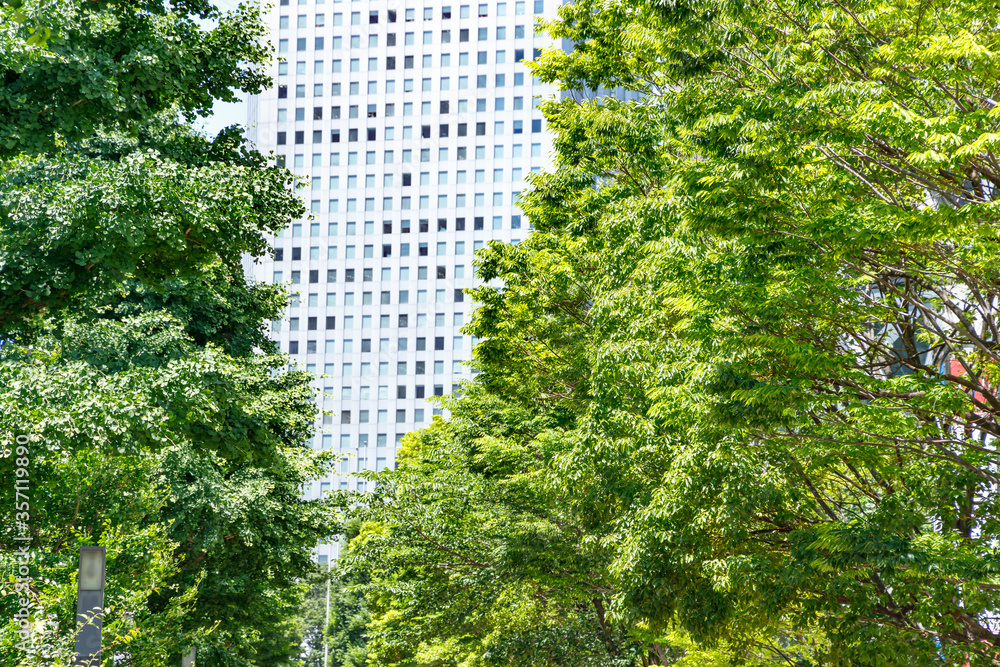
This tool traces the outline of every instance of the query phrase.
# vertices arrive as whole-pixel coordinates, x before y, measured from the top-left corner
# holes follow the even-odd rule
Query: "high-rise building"
[[[473,341],[459,330],[470,317],[470,298],[462,291],[475,285],[473,253],[491,239],[517,242],[529,232],[516,203],[528,173],[549,168],[551,140],[536,104],[556,90],[533,79],[523,64],[553,41],[534,30],[539,17],[553,17],[559,0],[519,0],[465,4],[324,0],[279,0],[269,15],[280,61],[273,66],[274,87],[249,101],[250,138],[263,153],[271,151],[308,186],[301,191],[312,217],[296,221],[273,240],[274,256],[252,267],[258,281],[289,282],[296,295],[284,320],[271,323],[273,336],[298,364],[316,373],[322,409],[334,413],[323,417],[313,445],[344,454],[336,472],[303,491],[309,497],[362,483],[348,473],[394,466],[396,451],[405,432],[426,426],[438,409],[424,399],[452,392],[458,382],[471,376],[468,362]],[[321,561],[336,557],[336,545],[322,545],[317,555]]]

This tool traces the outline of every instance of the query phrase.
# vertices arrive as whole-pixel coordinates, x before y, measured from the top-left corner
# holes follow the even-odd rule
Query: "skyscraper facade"
[[[470,297],[463,291],[475,285],[473,253],[491,239],[519,242],[529,231],[516,203],[528,173],[549,168],[551,139],[536,103],[556,90],[532,79],[524,64],[552,41],[534,30],[539,18],[555,15],[557,0],[518,0],[469,4],[327,0],[279,0],[269,15],[280,61],[273,66],[274,87],[249,101],[250,138],[261,152],[272,152],[307,185],[299,191],[311,212],[273,239],[274,256],[251,267],[258,281],[290,283],[295,295],[284,319],[272,323],[272,336],[296,363],[315,373],[323,417],[312,445],[342,453],[337,470],[303,490],[307,497],[365,484],[350,473],[394,467],[396,451],[405,432],[427,426],[437,409],[427,398],[451,393],[459,382],[472,376],[468,367],[473,341],[459,330],[470,318]],[[318,559],[336,558],[336,545],[321,545]]]

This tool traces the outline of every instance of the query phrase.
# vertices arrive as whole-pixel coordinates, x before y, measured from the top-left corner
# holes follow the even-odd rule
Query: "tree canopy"
[[[271,57],[271,47],[264,39],[268,33],[256,4],[242,3],[224,14],[209,0],[102,0],[82,2],[78,0],[19,0],[0,4],[0,38],[9,47],[0,51],[0,67],[5,72],[0,89],[0,157],[55,152],[65,143],[86,140],[103,128],[133,134],[159,113],[179,109],[192,121],[197,114],[208,115],[215,100],[236,101],[234,89],[256,94],[269,82],[260,66]],[[213,24],[206,30],[205,19]]]
[[[171,278],[196,275],[216,261],[235,267],[243,253],[259,257],[267,248],[263,235],[279,230],[283,221],[305,214],[301,202],[290,191],[291,173],[269,166],[265,157],[244,148],[241,131],[234,127],[211,139],[197,135],[177,114],[209,113],[213,100],[235,100],[233,89],[256,93],[269,81],[260,67],[270,58],[270,46],[261,40],[267,32],[256,5],[244,5],[224,14],[206,0],[141,2],[61,0],[24,0],[16,10],[4,5],[0,33],[13,48],[0,50],[0,154],[4,177],[0,184],[0,218],[4,226],[4,243],[0,250],[0,334],[48,310],[75,303],[86,293],[113,292],[118,283],[130,277],[154,288]],[[52,34],[42,46],[27,43],[40,21]],[[206,31],[198,19],[209,20],[215,26]]]
[[[0,451],[12,452],[26,440],[27,456],[0,456],[0,475],[12,481],[18,466],[29,472],[31,585],[26,594],[14,586],[21,527],[10,521],[0,528],[0,610],[0,665],[65,665],[73,652],[78,548],[98,544],[108,551],[103,663],[149,667],[176,665],[189,647],[197,647],[200,666],[293,665],[301,652],[301,631],[293,618],[306,591],[314,547],[337,532],[334,500],[304,500],[303,485],[329,470],[329,456],[310,447],[317,416],[312,375],[293,367],[270,340],[264,322],[281,317],[288,298],[283,286],[249,282],[240,259],[270,251],[264,237],[305,214],[289,172],[245,146],[241,132],[233,127],[210,139],[194,131],[189,121],[238,89],[253,93],[269,82],[262,71],[271,54],[258,6],[243,5],[225,15],[205,2],[9,1],[0,4],[3,76],[0,94]],[[25,597],[30,600],[34,634],[25,642],[14,614]],[[8,483],[0,493],[7,507],[14,507],[14,486]]]
[[[450,405],[452,416],[411,440],[399,470],[379,479],[391,502],[360,510],[370,522],[356,551],[357,567],[374,567],[375,627],[410,633],[427,645],[463,647],[452,653],[374,652],[379,665],[489,664],[491,656],[475,626],[496,613],[500,592],[473,587],[475,566],[499,567],[526,517],[549,522],[548,535],[579,527],[564,543],[590,559],[574,600],[599,592],[609,625],[636,647],[627,664],[683,664],[702,650],[752,664],[989,665],[997,652],[996,471],[998,326],[997,189],[1000,184],[996,14],[975,2],[770,2],[583,0],[565,5],[545,28],[574,48],[547,51],[531,66],[536,77],[560,84],[565,94],[542,106],[555,136],[555,170],[534,177],[520,204],[535,230],[517,246],[493,243],[478,256],[477,316],[467,330],[478,338],[476,384]],[[545,585],[576,572],[552,543],[540,539],[514,560],[520,571],[550,556],[515,600],[547,609],[567,628],[578,606],[552,603]],[[511,409],[546,412],[552,421],[514,437],[491,415]],[[469,600],[465,617],[441,625],[402,610],[434,608],[434,597]],[[518,499],[512,516],[504,481],[508,475],[523,485],[535,479],[542,494]],[[579,664],[550,655],[534,664]],[[498,631],[513,642],[515,623]],[[519,580],[503,570],[503,588]]]

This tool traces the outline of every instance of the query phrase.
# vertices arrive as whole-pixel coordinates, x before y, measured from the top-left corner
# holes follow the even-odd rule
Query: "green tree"
[[[240,259],[269,251],[263,235],[306,213],[291,188],[291,174],[245,146],[240,132],[231,128],[213,139],[199,135],[180,117],[206,111],[214,99],[232,99],[231,87],[254,93],[269,82],[260,70],[271,55],[257,7],[249,4],[223,16],[207,2],[26,1],[4,3],[2,33],[4,78],[0,86],[0,339],[0,444],[12,449],[19,434],[30,438],[34,618],[52,621],[33,640],[52,647],[30,658],[17,648],[16,623],[0,628],[0,660],[7,664],[64,662],[73,644],[76,561],[79,546],[97,543],[108,547],[108,606],[105,622],[106,665],[173,665],[190,645],[199,648],[199,665],[294,665],[299,652],[299,629],[289,622],[305,591],[301,581],[312,569],[312,548],[335,532],[333,503],[300,500],[303,483],[326,472],[329,458],[307,446],[317,417],[310,374],[290,368],[268,337],[263,322],[279,317],[288,300],[282,287],[249,283]],[[15,571],[16,525],[9,522],[0,534],[4,579],[0,604],[9,620],[19,600],[7,575]],[[0,473],[12,480],[17,456],[0,457]],[[43,39],[28,38],[40,25],[52,32]],[[13,508],[13,488],[7,487],[1,497]],[[216,27],[204,30],[197,20],[210,19]]]
[[[33,547],[44,555],[35,574],[45,606],[60,618],[63,641],[72,641],[76,545],[99,542],[110,547],[109,581],[127,592],[131,607],[124,607],[145,642],[129,641],[130,664],[159,664],[187,645],[199,645],[203,664],[285,664],[299,653],[298,639],[262,630],[280,627],[294,611],[303,592],[297,581],[310,571],[313,546],[335,532],[331,505],[300,500],[302,484],[326,470],[329,458],[302,445],[312,432],[315,415],[308,375],[302,372],[274,373],[284,358],[249,354],[233,357],[212,343],[196,346],[177,319],[162,310],[111,318],[61,321],[59,335],[40,333],[28,347],[9,342],[0,349],[5,391],[0,394],[5,414],[0,426],[6,434],[31,433],[33,442],[31,462]],[[163,564],[151,573],[159,573],[155,585],[136,588],[116,544],[116,536],[133,532],[138,552]],[[247,335],[223,326],[213,335],[245,349]],[[210,290],[177,290],[170,298],[176,312],[188,312],[193,304],[178,301],[178,294],[196,295]],[[13,524],[3,534],[8,550],[15,546]],[[12,476],[14,460],[8,457],[1,464]],[[206,329],[205,320],[192,322],[197,332]],[[7,595],[2,603],[9,608],[15,599]]]
[[[398,455],[398,469],[373,476],[378,488],[368,502],[353,513],[365,521],[343,562],[349,571],[371,577],[361,588],[372,611],[368,648],[369,664],[413,667],[437,665],[613,665],[668,664],[670,649],[655,641],[644,642],[607,617],[608,589],[601,526],[596,516],[584,516],[564,495],[572,491],[558,482],[557,461],[574,439],[565,430],[575,416],[563,397],[535,403],[501,399],[472,384],[461,400],[446,404],[453,410],[451,418],[407,437]]]
[[[977,2],[767,2],[583,0],[566,5],[546,28],[575,48],[542,53],[533,73],[568,92],[543,107],[555,137],[556,169],[536,178],[520,203],[536,231],[516,247],[493,244],[479,256],[479,309],[469,332],[481,339],[475,353],[480,375],[445,422],[410,440],[399,470],[379,478],[389,503],[372,503],[372,524],[356,556],[373,568],[375,664],[448,664],[485,656],[486,614],[458,616],[458,609],[491,610],[498,593],[449,574],[444,562],[464,573],[478,566],[443,556],[449,550],[490,567],[518,524],[492,485],[504,478],[494,469],[478,478],[479,456],[507,427],[476,417],[482,431],[463,440],[455,434],[489,401],[566,414],[542,496],[526,499],[521,507],[572,518],[592,559],[586,572],[607,599],[607,618],[643,647],[672,644],[718,651],[750,664],[994,665],[1000,584],[996,574],[997,298],[998,79],[996,15]],[[549,577],[575,571],[560,561],[540,568]],[[517,460],[517,473],[546,468],[535,459]],[[618,99],[593,93],[601,87],[630,90]],[[564,553],[548,544],[530,556]]]
[[[322,667],[324,663],[324,639],[327,626],[326,622],[328,581],[332,575],[325,566],[321,565],[304,580],[309,587],[303,599],[295,619],[295,623],[300,630],[301,639],[302,663],[305,667]],[[332,663],[338,664],[335,658]]]
[[[215,100],[236,101],[235,89],[254,94],[270,83],[260,66],[270,60],[271,46],[264,39],[268,33],[256,3],[242,3],[224,14],[208,0],[165,2],[161,0],[8,0],[0,6],[0,35],[8,47],[0,52],[0,67],[5,72],[0,89],[0,157],[57,152],[65,143],[86,140],[102,129],[133,134],[160,112],[178,109],[190,120],[209,113]],[[42,27],[49,36],[42,45],[32,38]]]
[[[336,564],[327,573],[330,583],[330,619],[327,628],[331,657],[331,663],[340,667],[364,667],[367,663],[367,653],[368,633],[371,617],[363,587],[370,581],[367,572],[350,572]],[[361,524],[355,520],[343,523],[342,543],[349,549],[352,543],[360,534]]]
[[[10,333],[32,318],[79,300],[86,294],[113,292],[119,282],[133,278],[155,288],[168,279],[197,275],[204,267],[220,262],[235,268],[244,253],[260,257],[267,249],[263,234],[277,231],[284,222],[305,213],[300,201],[289,191],[291,173],[268,166],[267,158],[244,148],[239,132],[231,128],[212,141],[198,136],[176,116],[208,112],[214,99],[235,100],[232,88],[252,93],[271,83],[261,70],[271,51],[261,39],[266,32],[256,5],[243,5],[223,15],[206,0],[192,0],[179,3],[65,0],[26,0],[17,11],[26,16],[41,16],[54,33],[45,49],[12,49],[0,55],[4,75],[0,88],[0,220],[5,239],[0,252],[0,333]],[[8,20],[0,28],[6,39],[18,41],[30,27]],[[201,29],[199,18],[212,20],[213,29]]]
[[[0,257],[5,269],[0,280],[0,331],[10,333],[33,318],[85,298],[110,298],[124,280],[137,280],[158,290],[169,279],[195,276],[218,262],[237,272],[243,252],[258,257],[268,250],[263,233],[278,230],[285,220],[304,214],[301,202],[288,189],[290,174],[282,169],[268,168],[264,157],[240,148],[242,137],[238,132],[225,132],[213,141],[198,137],[184,127],[152,127],[137,141],[99,137],[57,155],[12,157],[2,165],[4,179],[0,182],[0,215],[5,241]]]
[[[819,657],[841,663],[916,664],[993,660],[995,597],[992,470],[995,262],[991,248],[994,233],[995,31],[976,3],[758,3],[752,6],[693,1],[665,6],[639,3],[574,3],[551,28],[581,48],[544,57],[537,74],[577,86],[622,85],[639,92],[635,101],[555,101],[547,112],[559,135],[560,173],[539,180],[527,207],[534,224],[558,237],[583,233],[596,241],[602,281],[590,313],[599,334],[592,347],[595,394],[580,458],[612,499],[634,497],[618,478],[642,466],[642,450],[650,447],[648,497],[628,520],[612,569],[622,576],[616,613],[660,626],[677,620],[699,642],[729,639],[733,645],[761,630],[814,628],[826,637]]]
[[[296,624],[301,628],[302,646],[305,650],[302,659],[302,667],[322,667],[328,663],[337,667],[362,667],[366,665],[368,633],[371,618],[362,586],[368,583],[367,572],[347,572],[339,562],[328,566],[321,563],[307,581],[310,586]],[[341,537],[347,546],[359,535],[360,525],[356,520],[343,524]]]

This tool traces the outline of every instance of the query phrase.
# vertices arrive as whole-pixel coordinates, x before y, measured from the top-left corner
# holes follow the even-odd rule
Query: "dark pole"
[[[99,667],[101,663],[101,629],[104,601],[106,551],[104,547],[81,547],[78,581],[77,621],[80,626],[76,636],[76,666]]]

